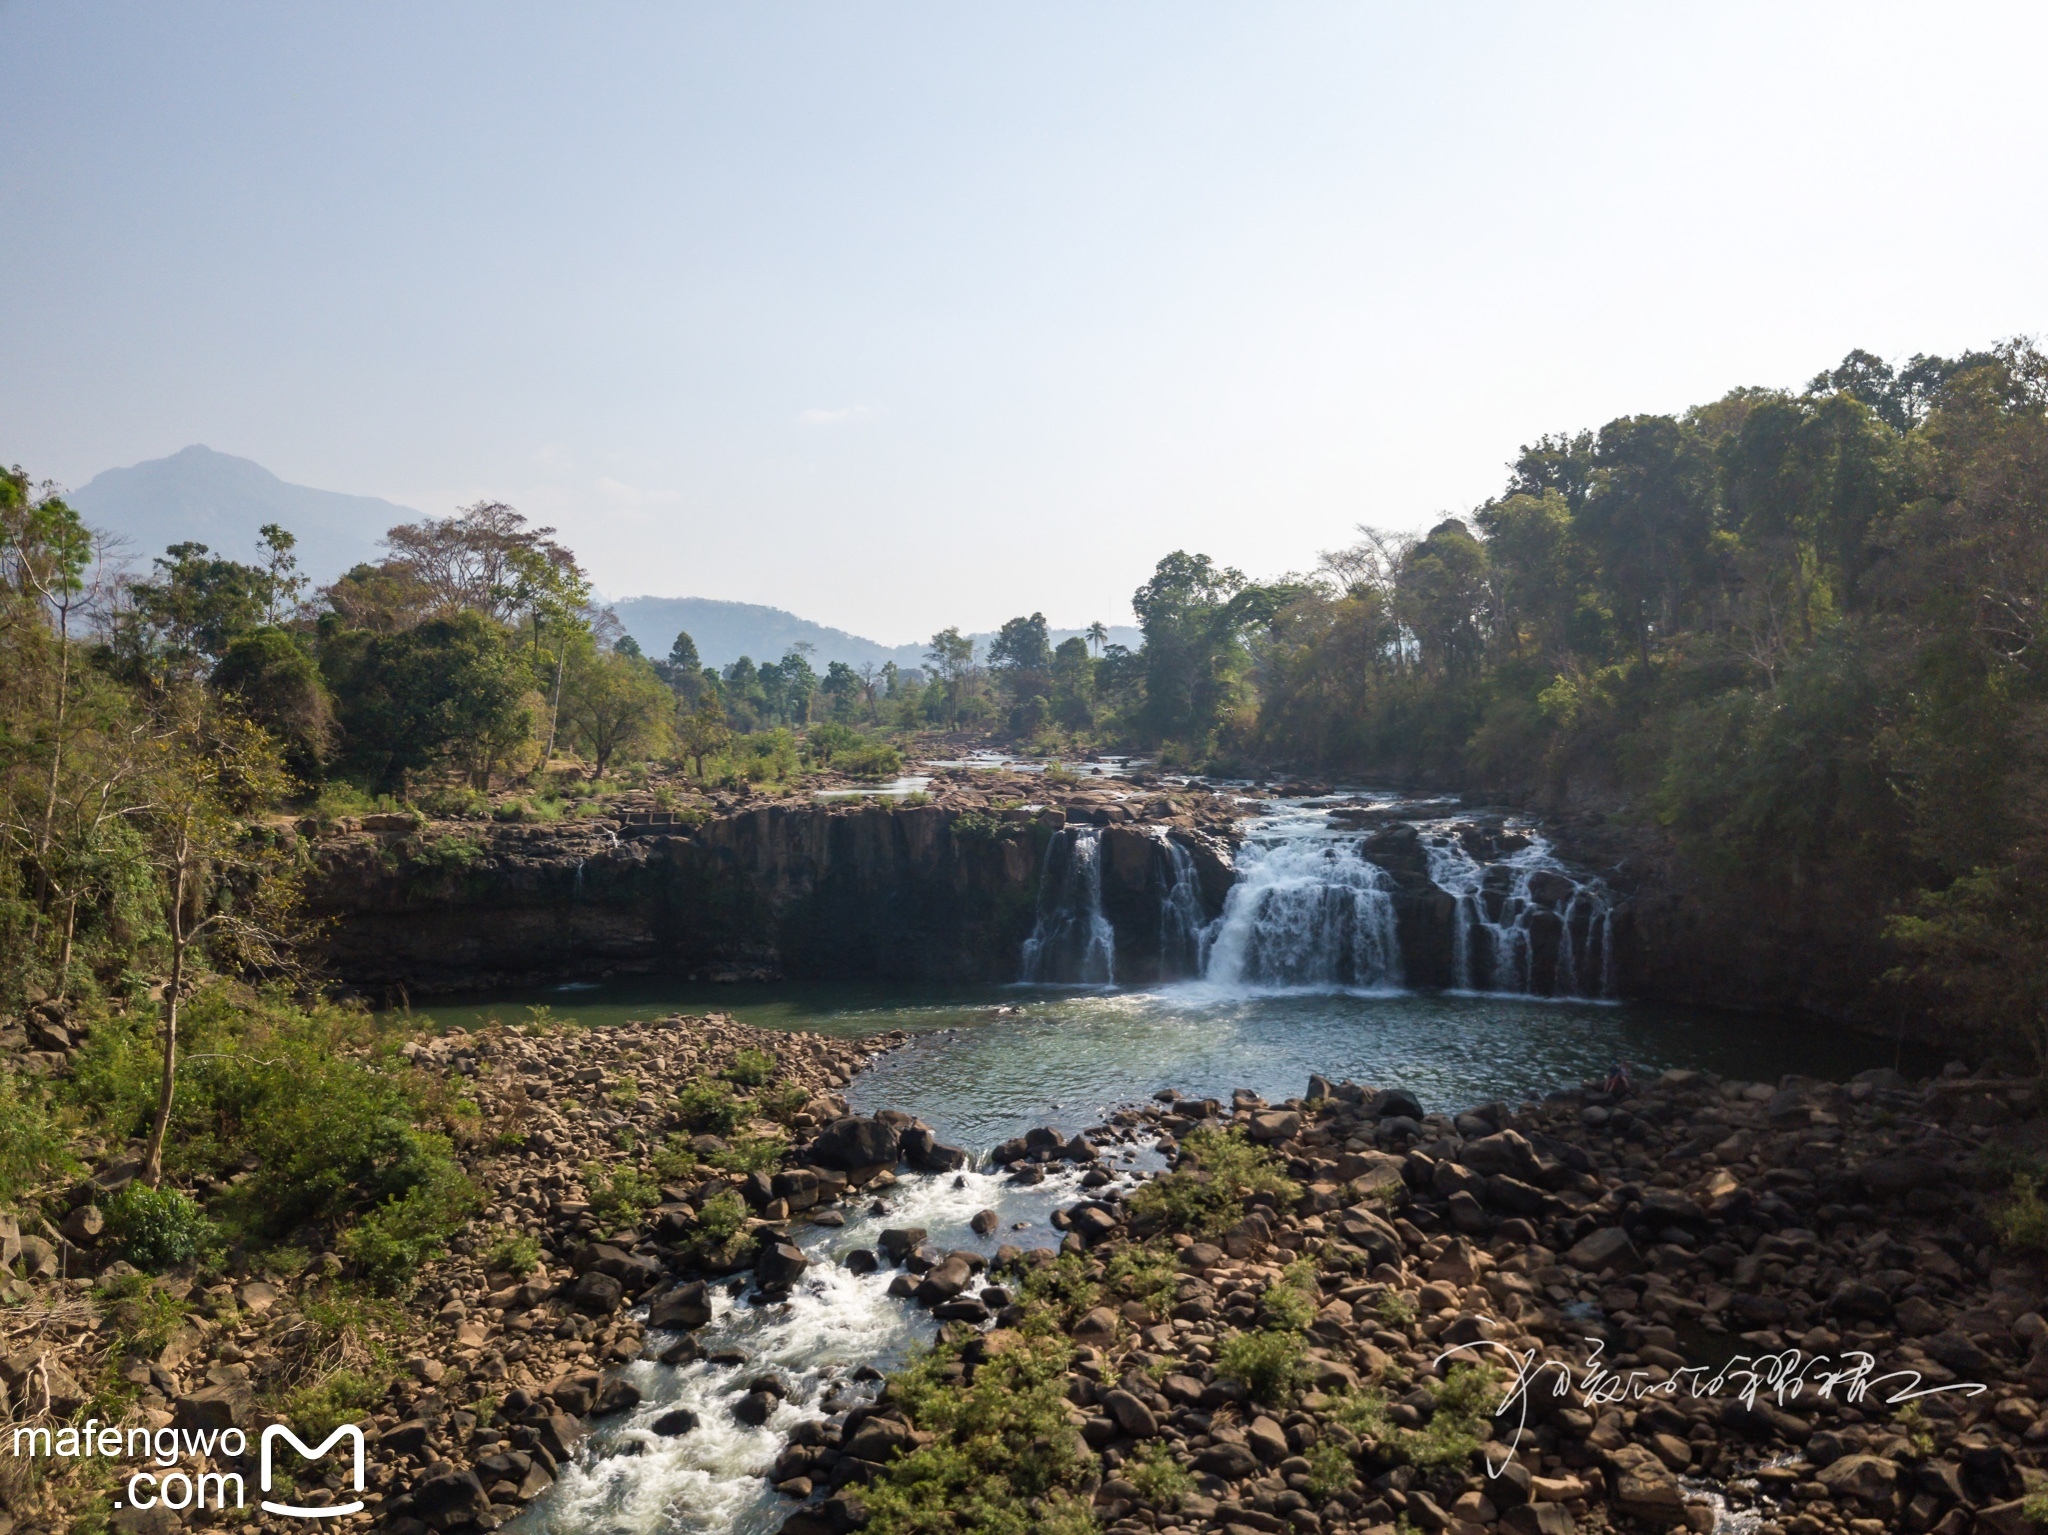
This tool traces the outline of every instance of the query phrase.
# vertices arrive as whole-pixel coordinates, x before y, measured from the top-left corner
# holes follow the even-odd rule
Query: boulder
[[[1856,1454],[1839,1458],[1816,1472],[1816,1478],[1838,1502],[1848,1499],[1880,1512],[1890,1512],[1896,1500],[1899,1468],[1892,1460],[1872,1454]]]
[[[1341,1211],[1335,1221],[1337,1235],[1344,1241],[1363,1250],[1372,1264],[1400,1262],[1403,1250],[1400,1237],[1391,1224],[1376,1212],[1363,1206],[1355,1206]]]
[[[1367,1112],[1375,1118],[1404,1118],[1419,1124],[1425,1112],[1418,1099],[1406,1090],[1397,1088],[1384,1090],[1374,1095],[1367,1105]]]
[[[1910,1154],[1900,1154],[1873,1159],[1858,1169],[1858,1176],[1866,1191],[1874,1198],[1900,1198],[1913,1190],[1939,1187],[1946,1177],[1939,1165],[1924,1157]]]
[[[846,1171],[882,1166],[893,1166],[901,1159],[902,1131],[896,1126],[878,1118],[850,1116],[834,1121],[822,1130],[806,1151],[807,1160],[819,1166]]]
[[[1257,1474],[1261,1468],[1258,1457],[1244,1444],[1224,1441],[1213,1444],[1199,1453],[1194,1462],[1195,1470],[1219,1477],[1226,1481],[1238,1481]]]
[[[958,1295],[972,1279],[973,1271],[966,1255],[958,1252],[949,1255],[927,1272],[915,1287],[914,1296],[920,1303],[930,1306],[949,1300]]]
[[[1291,1140],[1300,1134],[1302,1125],[1301,1114],[1291,1111],[1267,1111],[1253,1115],[1247,1129],[1248,1136],[1256,1142],[1275,1143]]]
[[[1574,1535],[1575,1525],[1568,1509],[1557,1501],[1524,1504],[1507,1510],[1500,1518],[1500,1529],[1510,1535]]]
[[[624,1299],[624,1288],[620,1281],[610,1275],[593,1270],[578,1278],[568,1292],[569,1301],[580,1309],[599,1315],[608,1315],[619,1311]]]
[[[928,1234],[924,1228],[893,1228],[882,1230],[877,1239],[877,1247],[884,1258],[893,1263],[900,1263],[921,1244],[925,1241]]]
[[[441,1462],[429,1467],[413,1485],[410,1494],[414,1515],[430,1522],[443,1518],[451,1523],[489,1508],[489,1498],[474,1471]]]
[[[174,1425],[181,1430],[222,1432],[231,1427],[246,1429],[250,1426],[255,1406],[254,1390],[246,1380],[232,1379],[194,1391],[176,1399]]]
[[[689,1408],[678,1407],[661,1414],[649,1426],[651,1432],[665,1437],[681,1435],[695,1430],[699,1425],[698,1415]]]
[[[1593,1232],[1570,1248],[1564,1256],[1565,1264],[1586,1273],[1595,1274],[1611,1269],[1618,1273],[1632,1273],[1641,1266],[1640,1256],[1626,1231],[1619,1227],[1608,1227]]]
[[[1159,1432],[1158,1422],[1150,1407],[1131,1392],[1118,1388],[1105,1394],[1100,1403],[1106,1413],[1114,1418],[1123,1432],[1133,1438],[1148,1439],[1156,1437]]]
[[[859,1460],[884,1464],[909,1447],[913,1440],[913,1432],[908,1424],[891,1417],[869,1416],[841,1444],[841,1455]]]
[[[808,1266],[809,1261],[800,1249],[785,1240],[765,1244],[756,1260],[755,1271],[757,1281],[765,1288],[785,1289],[794,1284]]]
[[[1106,1306],[1096,1306],[1075,1322],[1069,1333],[1077,1342],[1091,1343],[1111,1341],[1115,1338],[1119,1320],[1117,1312]]]
[[[688,1330],[704,1326],[711,1318],[712,1306],[708,1285],[701,1280],[676,1287],[656,1300],[650,1309],[648,1327],[669,1330]]]

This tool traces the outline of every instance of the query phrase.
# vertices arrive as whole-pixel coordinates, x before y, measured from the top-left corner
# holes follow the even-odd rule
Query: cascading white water
[[[1454,898],[1451,952],[1451,983],[1458,990],[1605,997],[1614,994],[1611,898],[1603,882],[1574,878],[1555,858],[1546,839],[1529,832],[1527,845],[1490,864],[1481,863],[1468,848],[1457,827],[1440,824],[1423,828],[1422,841],[1432,882]],[[1555,941],[1549,956],[1538,955],[1538,931],[1556,922]],[[1587,974],[1587,961],[1597,955],[1597,973]]]
[[[1162,972],[1169,974],[1198,975],[1203,972],[1208,922],[1202,903],[1197,868],[1188,850],[1162,831],[1155,834],[1166,854],[1171,875],[1160,905],[1160,948]]]
[[[1023,948],[1021,980],[1038,983],[1114,984],[1114,930],[1102,911],[1101,890],[1100,834],[1094,827],[1069,827],[1049,842],[1041,872],[1036,924]]]
[[[1291,817],[1254,835],[1238,853],[1239,878],[1207,936],[1204,977],[1216,984],[1239,987],[1390,988],[1402,985],[1403,973],[1392,882],[1386,872],[1364,858],[1356,837],[1333,835],[1322,817]]]

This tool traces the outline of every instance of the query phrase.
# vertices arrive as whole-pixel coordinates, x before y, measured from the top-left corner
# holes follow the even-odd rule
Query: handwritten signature
[[[1771,1354],[1739,1355],[1720,1366],[1682,1366],[1658,1381],[1645,1368],[1619,1372],[1600,1362],[1605,1341],[1588,1337],[1591,1353],[1585,1366],[1576,1372],[1569,1362],[1541,1358],[1539,1349],[1518,1350],[1496,1339],[1456,1345],[1436,1357],[1435,1367],[1459,1355],[1471,1356],[1492,1349],[1512,1362],[1514,1378],[1495,1413],[1497,1419],[1513,1411],[1517,1414],[1514,1436],[1505,1445],[1512,1455],[1526,1427],[1530,1392],[1547,1380],[1553,1398],[1577,1395],[1587,1406],[1596,1408],[1688,1392],[1695,1399],[1732,1396],[1753,1411],[1759,1395],[1769,1395],[1781,1408],[1809,1391],[1816,1400],[1837,1395],[1852,1405],[1874,1396],[1892,1407],[1943,1393],[1983,1394],[1989,1387],[1977,1381],[1925,1386],[1920,1371],[1896,1368],[1879,1374],[1876,1356],[1855,1350],[1838,1357],[1790,1349]],[[1506,1463],[1496,1466],[1488,1454],[1488,1475],[1498,1476]],[[1887,1395],[1883,1388],[1901,1382]]]

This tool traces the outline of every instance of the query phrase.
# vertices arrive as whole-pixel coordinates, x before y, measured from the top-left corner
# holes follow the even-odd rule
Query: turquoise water
[[[1453,1110],[1497,1098],[1513,1100],[1603,1075],[1619,1060],[1641,1073],[1682,1066],[1772,1082],[1785,1073],[1839,1078],[1869,1066],[1896,1064],[1894,1046],[1811,1024],[1694,1009],[1461,994],[1250,994],[1194,983],[1128,992],[989,986],[938,990],[841,986],[697,986],[640,981],[451,1002],[418,1010],[440,1023],[520,1022],[536,1004],[594,1027],[622,1026],[668,1013],[726,1012],[751,1025],[855,1037],[903,1029],[917,1037],[858,1077],[849,1095],[858,1108],[898,1107],[926,1118],[945,1137],[978,1150],[1039,1123],[1074,1129],[1099,1121],[1106,1108],[1169,1088],[1220,1098],[1243,1086],[1273,1100],[1300,1094],[1310,1073],[1411,1090],[1431,1109]]]

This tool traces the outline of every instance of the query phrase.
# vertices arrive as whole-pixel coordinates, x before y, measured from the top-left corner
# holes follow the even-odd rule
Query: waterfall
[[[1204,971],[1209,924],[1201,901],[1199,881],[1193,858],[1185,848],[1161,831],[1155,835],[1167,856],[1171,877],[1160,903],[1160,951],[1162,972],[1196,977]]]
[[[1036,922],[1031,936],[1022,947],[1022,978],[1025,982],[1114,983],[1114,932],[1101,907],[1100,833],[1093,827],[1068,827],[1049,842],[1041,872]]]
[[[1617,994],[1613,900],[1605,882],[1568,872],[1542,837],[1525,829],[1439,820],[1407,822],[1402,837],[1367,839],[1317,806],[1282,803],[1246,826],[1235,878],[1217,918],[1210,920],[1194,855],[1161,827],[1144,830],[1157,850],[1143,887],[1113,886],[1112,903],[1132,957],[1148,962],[1152,932],[1137,924],[1155,922],[1159,977],[1195,977],[1231,989],[1387,990],[1407,984],[1401,932],[1405,921],[1421,980],[1465,992],[1598,998]],[[1022,950],[1021,980],[1031,983],[1114,985],[1117,933],[1103,904],[1104,834],[1090,826],[1069,826],[1048,843],[1041,871],[1035,925]],[[1437,891],[1448,897],[1448,934],[1438,924]]]
[[[1208,937],[1205,976],[1218,984],[1247,987],[1380,988],[1400,986],[1403,974],[1391,880],[1384,871],[1364,858],[1357,839],[1335,837],[1320,822],[1284,824],[1247,842],[1239,856],[1239,877]]]
[[[1452,898],[1451,984],[1458,990],[1570,996],[1610,996],[1614,994],[1611,899],[1603,881],[1576,879],[1557,862],[1547,841],[1531,833],[1526,846],[1491,864],[1483,863],[1469,849],[1459,827],[1440,825],[1426,828],[1422,839],[1431,881]],[[1554,947],[1548,957],[1538,953],[1538,936],[1549,938],[1554,923]]]

